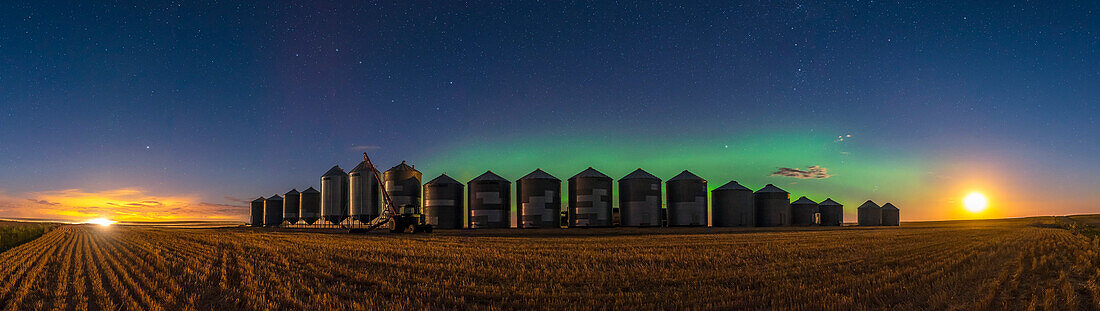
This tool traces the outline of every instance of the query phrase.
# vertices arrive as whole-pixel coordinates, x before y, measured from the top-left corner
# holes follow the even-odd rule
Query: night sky
[[[383,171],[407,159],[431,179],[445,172],[463,182],[489,169],[513,181],[538,167],[564,180],[591,165],[616,179],[640,167],[666,180],[686,168],[708,180],[712,189],[734,179],[755,190],[769,183],[818,201],[830,197],[845,204],[849,222],[864,199],[897,204],[903,220],[979,218],[1100,212],[1100,124],[1100,1],[980,1],[807,3],[762,1],[743,4],[649,4],[545,2],[430,3],[426,1],[319,4],[281,1],[265,5],[147,1],[138,4],[34,1],[0,5],[0,216],[80,220],[95,217],[136,220],[245,219],[244,200],[319,185],[319,176],[334,164],[350,170],[367,151]],[[976,190],[990,197],[989,211],[977,215],[964,212],[961,197]]]

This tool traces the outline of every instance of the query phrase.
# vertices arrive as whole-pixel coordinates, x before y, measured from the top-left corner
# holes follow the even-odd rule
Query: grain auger
[[[385,188],[385,184],[381,178],[381,174],[373,164],[366,153],[364,152],[363,157],[372,172],[377,183],[381,189],[381,193],[383,197],[383,207],[379,216],[368,222],[366,228],[349,229],[351,233],[368,232],[384,225],[388,226],[391,233],[402,233],[411,227],[413,233],[431,233],[433,228],[432,225],[427,223],[425,217],[421,212],[419,206],[411,204],[405,204],[399,207],[394,205],[389,194]]]

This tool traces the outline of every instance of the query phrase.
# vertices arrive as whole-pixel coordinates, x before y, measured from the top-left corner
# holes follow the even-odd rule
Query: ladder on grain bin
[[[369,158],[365,151],[363,157],[381,190],[384,199],[383,208],[379,216],[368,222],[366,228],[359,228],[349,229],[349,233],[365,233],[387,224],[391,233],[402,233],[411,227],[413,233],[425,232],[429,234],[432,230],[432,225],[427,223],[422,213],[415,209],[407,206],[402,206],[400,211],[392,202],[378,171]]]

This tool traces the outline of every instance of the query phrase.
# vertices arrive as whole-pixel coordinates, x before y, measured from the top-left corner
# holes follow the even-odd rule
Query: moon
[[[973,192],[964,198],[964,205],[967,211],[974,213],[980,213],[986,210],[988,203],[987,198],[982,194],[977,192]]]

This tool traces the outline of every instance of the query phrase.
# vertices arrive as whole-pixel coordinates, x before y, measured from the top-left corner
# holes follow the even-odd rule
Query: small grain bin
[[[384,172],[383,176],[386,190],[396,208],[400,208],[408,206],[415,210],[421,206],[421,191],[422,173],[418,171],[403,160],[400,164],[395,166]]]
[[[511,224],[510,213],[511,198],[510,198],[511,182],[491,172],[491,170],[471,180],[468,184],[469,228],[509,228]]]
[[[886,226],[900,226],[900,212],[897,207],[890,203],[885,203],[882,207],[881,225]]]
[[[818,212],[819,204],[813,201],[804,196],[790,203],[791,211],[791,224],[797,226],[808,226],[814,224],[814,215]]]
[[[283,221],[290,225],[294,225],[299,221],[300,205],[300,193],[295,189],[293,189],[284,195],[283,217]]]
[[[259,227],[263,226],[264,222],[264,204],[265,198],[262,196],[250,202],[250,226],[255,227]]]
[[[282,215],[283,213],[283,206],[284,200],[277,194],[264,200],[264,227],[277,227],[282,223],[283,219]]]
[[[444,229],[459,229],[464,227],[464,185],[443,173],[442,175],[424,184],[423,188],[424,204],[423,211],[426,221],[437,228]]]
[[[825,226],[840,226],[843,222],[843,205],[840,204],[828,198],[819,204],[820,221],[820,225]]]
[[[618,180],[620,220],[620,226],[639,227],[652,227],[661,225],[661,215],[664,211],[661,207],[661,179],[640,168]]]
[[[755,209],[753,205],[753,191],[741,185],[735,181],[730,182],[712,191],[711,190],[712,204],[712,226],[719,227],[754,227],[756,220]]]
[[[756,212],[756,225],[759,227],[790,226],[791,216],[790,198],[789,193],[771,184],[767,185],[754,193],[754,204]]]
[[[707,201],[707,181],[693,174],[686,170],[666,182],[666,191],[668,211],[668,226],[705,226],[708,224]]]
[[[311,225],[317,221],[320,217],[321,193],[312,187],[310,187],[300,193],[301,198],[300,202],[300,217],[302,221],[306,222],[307,225]]]
[[[321,218],[332,224],[339,224],[348,218],[348,199],[349,195],[348,174],[342,170],[339,166],[334,166],[321,177]]]
[[[857,220],[859,226],[878,226],[882,224],[882,208],[872,201],[868,200],[857,208]]]
[[[377,172],[364,160],[351,170],[348,175],[349,198],[348,203],[348,216],[354,220],[363,223],[369,222],[380,215],[381,207],[381,190],[376,176]]]
[[[611,193],[613,180],[609,177],[590,167],[568,179],[569,200],[568,205],[569,227],[612,227],[612,214]]]
[[[561,194],[561,180],[539,169],[535,170],[516,181],[516,191],[517,195],[516,208],[519,216],[517,224],[518,228],[560,228]]]

